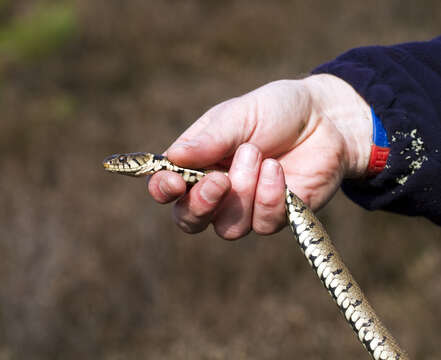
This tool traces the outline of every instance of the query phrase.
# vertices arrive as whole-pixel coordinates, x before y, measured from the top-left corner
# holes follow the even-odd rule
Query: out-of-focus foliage
[[[75,11],[73,6],[67,3],[46,4],[42,3],[35,5],[34,9],[28,13],[22,16],[14,17],[10,23],[0,28],[0,54],[5,57],[14,60],[30,62],[41,59],[57,51],[74,37],[77,31],[77,20]],[[0,10],[8,5],[8,0],[0,0]]]
[[[11,2],[11,0],[0,0],[0,14]]]

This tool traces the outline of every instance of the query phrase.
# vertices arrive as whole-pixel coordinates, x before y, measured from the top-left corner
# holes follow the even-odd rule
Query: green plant
[[[0,13],[5,9],[11,4],[11,0],[0,0]]]
[[[33,12],[25,16],[13,19],[11,22],[0,30],[0,56],[19,61],[31,61],[38,60],[56,52],[65,44],[74,37],[77,31],[77,20],[74,8],[68,4],[41,4],[35,8]],[[8,0],[0,0],[0,8],[2,3]]]

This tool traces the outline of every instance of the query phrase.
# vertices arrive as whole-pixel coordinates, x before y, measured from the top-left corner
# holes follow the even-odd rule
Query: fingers
[[[262,155],[258,148],[251,144],[243,144],[238,149],[233,159],[232,165],[229,172],[232,188],[230,193],[222,204],[213,222],[216,233],[222,237],[231,240],[236,239],[245,235],[251,230],[254,198],[262,159]]]
[[[172,172],[162,171],[152,177],[149,183],[149,190],[155,200],[161,203],[166,203],[178,199],[174,208],[174,215],[175,221],[182,230],[188,233],[197,233],[204,230],[211,222],[217,234],[225,239],[232,240],[240,238],[253,230],[260,234],[271,234],[281,229],[285,223],[284,197],[285,183],[281,166],[276,160],[268,159],[262,162],[262,155],[258,148],[251,144],[242,144],[234,156],[228,178],[220,172],[209,173],[186,194],[186,183],[179,175]]]
[[[266,159],[262,164],[254,204],[254,211],[252,225],[253,230],[259,234],[266,235],[274,233],[280,230],[286,224],[285,205],[285,182],[282,167],[276,160],[270,159]]]
[[[168,203],[173,201],[183,195],[186,191],[186,184],[182,177],[178,174],[170,171],[161,171],[156,174],[152,176],[147,178],[148,186],[148,190],[154,200],[162,204]]]
[[[219,172],[214,172],[207,175],[198,183],[193,187],[189,193],[178,200],[174,207],[174,219],[178,226],[184,231],[188,233],[197,233],[202,231],[209,225],[214,213],[217,209],[222,200],[228,193],[231,187],[231,183],[227,176]]]

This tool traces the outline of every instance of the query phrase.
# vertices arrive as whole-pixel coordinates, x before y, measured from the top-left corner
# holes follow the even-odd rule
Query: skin
[[[332,198],[344,178],[361,178],[365,175],[369,159],[372,129],[369,107],[350,85],[333,75],[322,74],[299,80],[283,80],[270,83],[240,97],[231,99],[213,107],[189,127],[165,152],[170,160],[183,167],[196,168],[215,168],[229,173],[228,177],[219,172],[210,173],[188,192],[184,181],[178,174],[165,171],[153,175],[148,181],[148,189],[152,197],[159,203],[167,203],[177,200],[174,206],[174,218],[178,226],[187,233],[196,233],[202,231],[211,223],[218,235],[225,239],[234,240],[244,236],[252,230],[260,234],[267,235],[278,231],[285,225],[284,192],[285,183],[307,204],[314,210],[321,208]]]

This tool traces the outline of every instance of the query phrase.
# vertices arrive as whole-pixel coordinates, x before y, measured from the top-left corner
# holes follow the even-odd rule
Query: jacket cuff
[[[441,86],[440,75],[435,72],[410,51],[423,43],[412,43],[388,47],[367,47],[354,49],[313,70],[312,74],[325,73],[332,74],[346,81],[358,92],[373,109],[382,122],[386,130],[391,149],[385,169],[375,177],[358,180],[344,180],[342,187],[344,192],[353,200],[367,209],[382,209],[410,215],[423,215],[441,225],[441,204],[434,204],[428,208],[428,202],[439,201],[430,197],[432,191],[436,190],[436,194],[441,194],[441,183],[438,178],[441,173],[441,153],[437,146],[441,137],[441,127],[436,108],[432,105],[437,98],[430,98],[430,90]],[[439,40],[437,46],[441,45]]]

